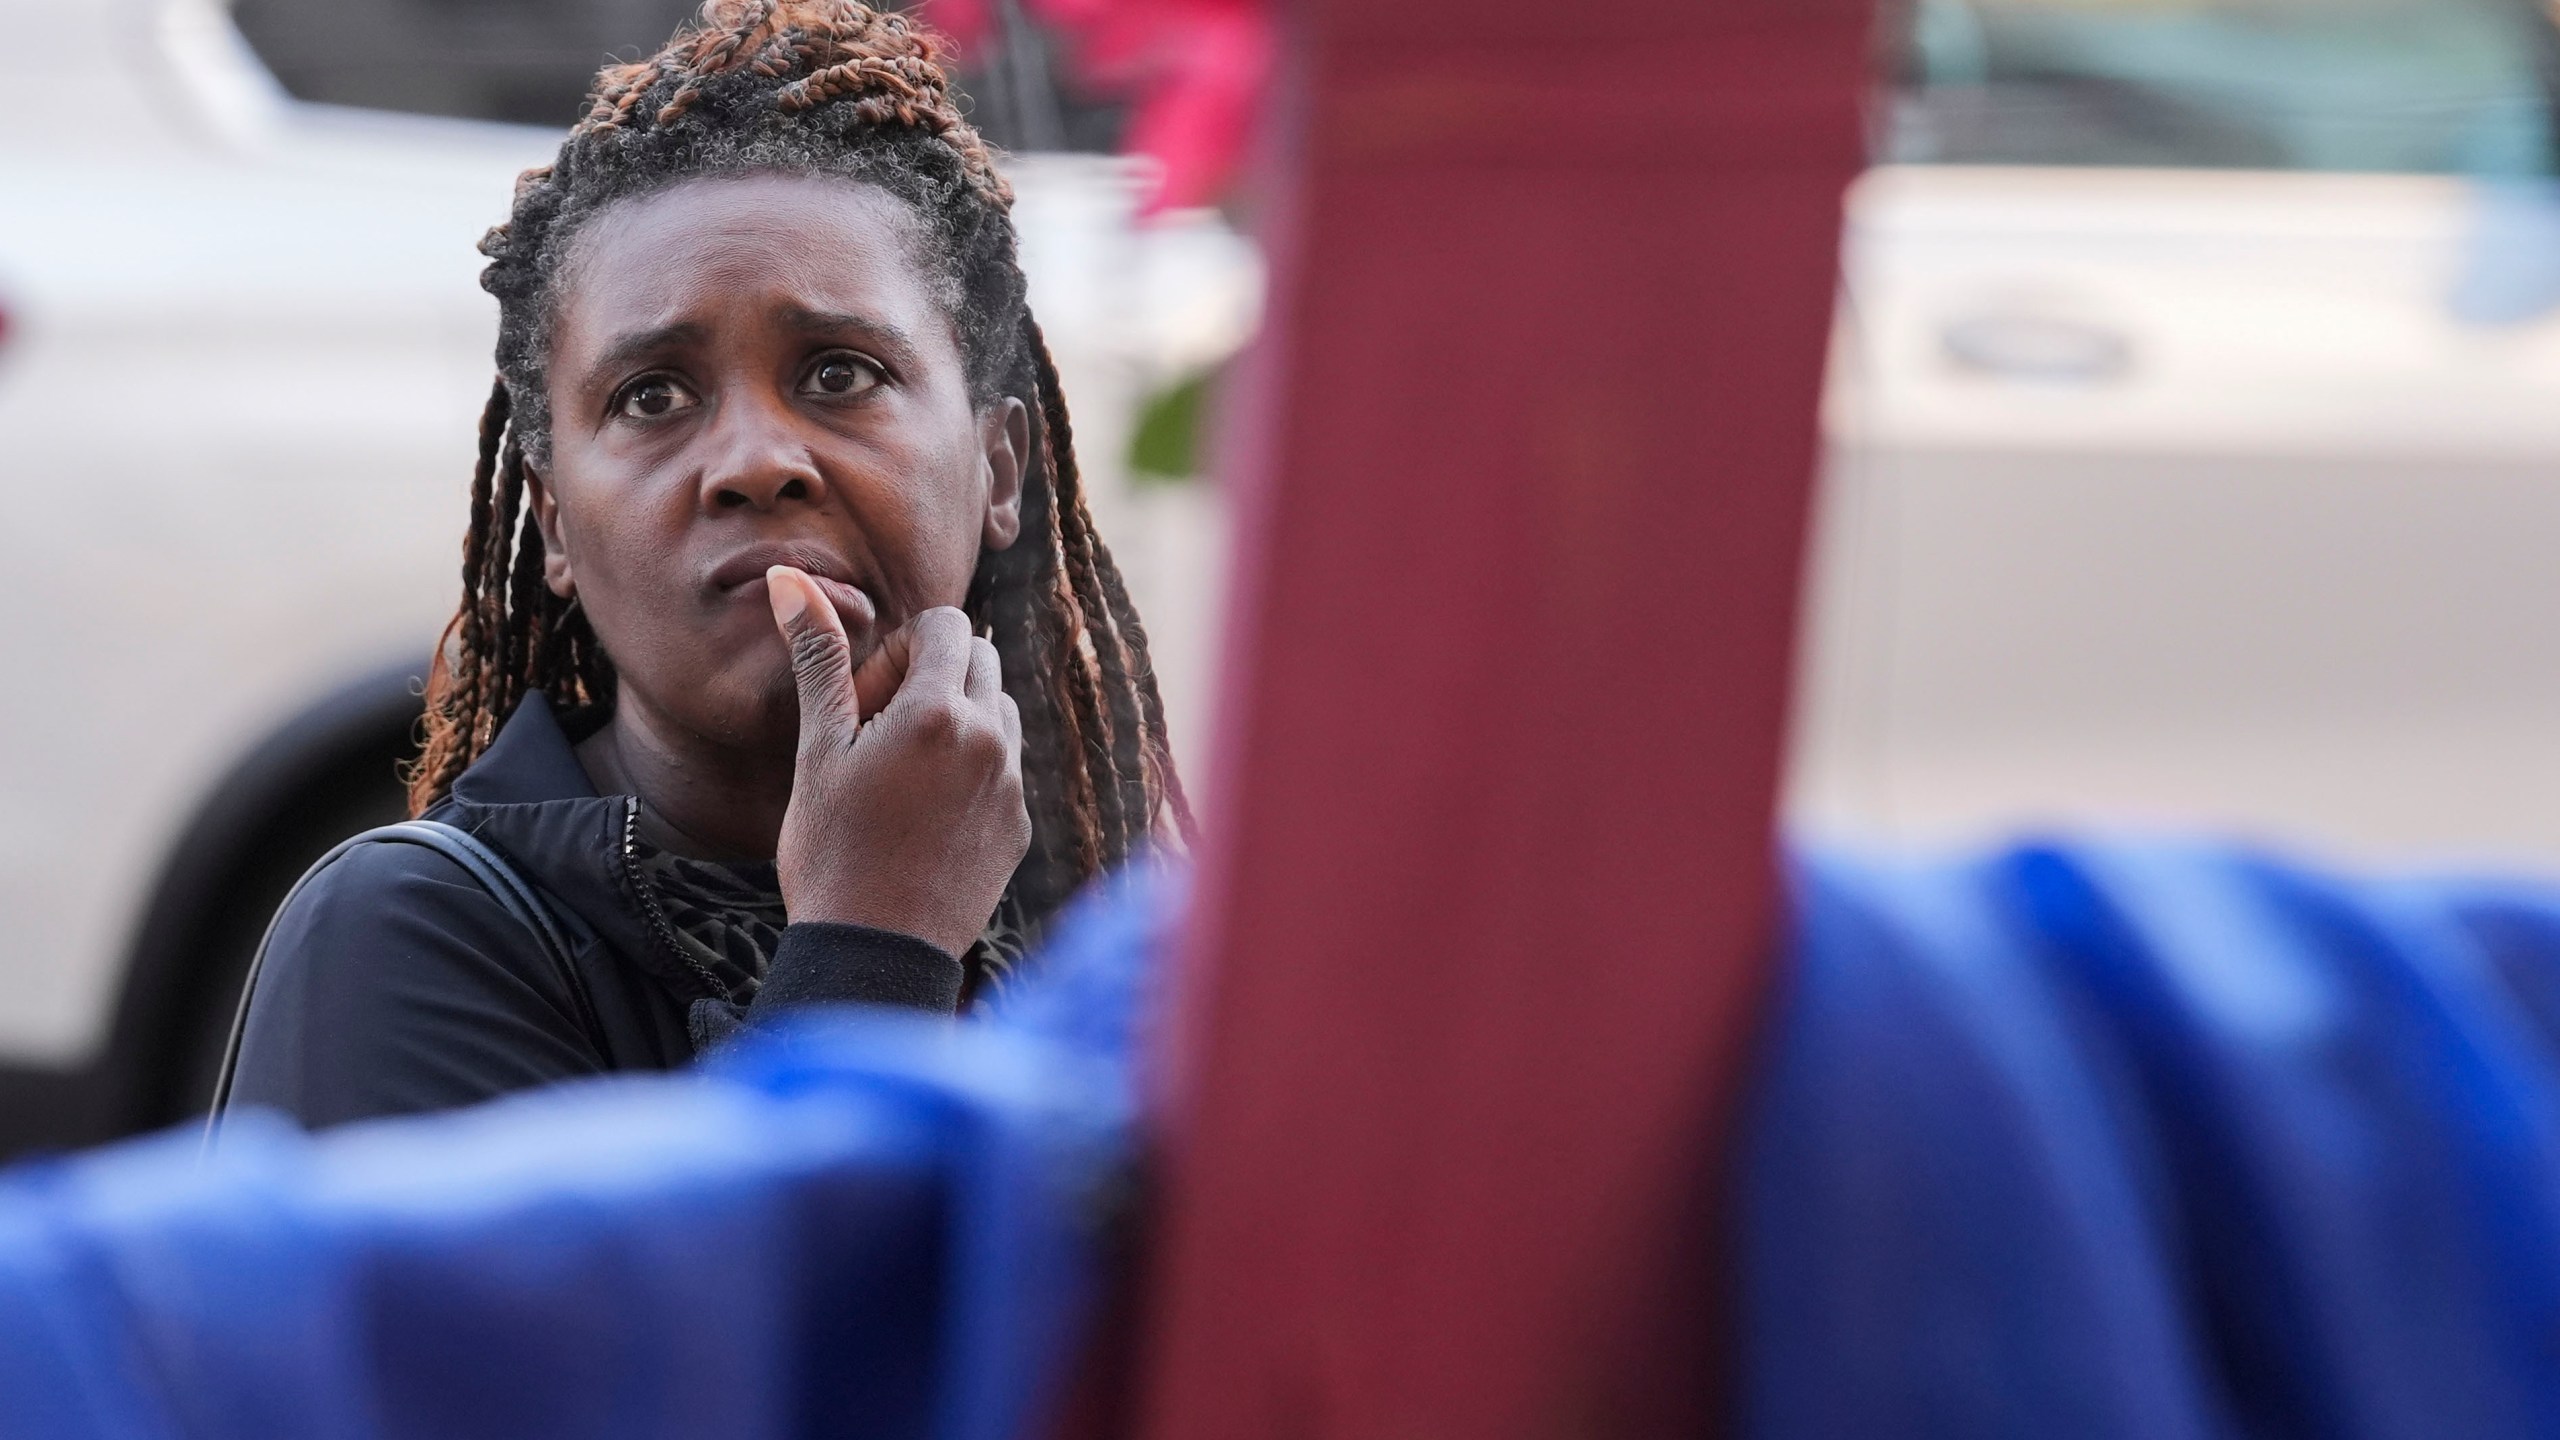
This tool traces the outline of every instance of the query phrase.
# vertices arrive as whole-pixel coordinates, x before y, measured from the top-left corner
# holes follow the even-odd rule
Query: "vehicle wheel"
[[[269,922],[294,883],[322,854],[351,835],[407,817],[406,797],[395,771],[403,746],[387,746],[371,763],[324,779],[292,804],[279,823],[242,854],[225,903],[210,917],[203,932],[198,977],[176,1009],[156,1113],[138,1117],[137,1129],[149,1129],[204,1114],[210,1103],[250,962]]]
[[[92,1081],[107,1137],[158,1128],[202,1116],[211,1098],[248,965],[276,908],[311,863],[347,836],[406,817],[406,801],[398,765],[410,755],[420,710],[416,676],[406,668],[365,678],[305,713],[259,748],[220,786],[174,846],[138,940],[107,1051]]]

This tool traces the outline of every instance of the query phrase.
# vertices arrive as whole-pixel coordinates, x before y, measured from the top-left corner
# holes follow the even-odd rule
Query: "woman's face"
[[[973,407],[954,328],[911,255],[920,224],[885,191],[836,179],[763,175],[693,181],[616,206],[586,224],[568,260],[550,351],[551,459],[532,487],[553,592],[577,596],[617,671],[622,706],[717,745],[787,753],[796,742],[797,706],[785,649],[774,628],[763,575],[771,564],[791,564],[820,579],[845,623],[858,663],[886,633],[926,608],[963,603],[982,547],[1002,549],[1015,539],[1029,420],[1018,399]]]

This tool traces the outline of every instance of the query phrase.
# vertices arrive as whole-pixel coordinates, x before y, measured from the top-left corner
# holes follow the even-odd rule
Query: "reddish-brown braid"
[[[413,810],[437,804],[528,694],[540,693],[567,715],[611,704],[615,672],[580,609],[543,584],[541,536],[525,512],[526,472],[547,461],[549,414],[544,386],[549,320],[568,242],[578,226],[616,201],[700,175],[779,169],[838,176],[883,187],[916,212],[945,271],[945,297],[981,404],[1012,394],[1030,405],[1036,438],[1017,543],[982,555],[966,608],[996,645],[1024,723],[1024,775],[1035,838],[1006,901],[1016,923],[1037,924],[1081,883],[1168,828],[1187,839],[1192,822],[1172,761],[1144,629],[1086,503],[1057,368],[1025,303],[1010,217],[1011,193],[989,149],[964,119],[934,37],[905,17],[842,0],[709,0],[696,21],[647,60],[606,67],[556,161],[520,179],[510,217],[482,244],[491,261],[482,283],[501,300],[499,377],[483,414],[463,557],[464,600],[447,629],[428,688],[425,748],[409,777]]]

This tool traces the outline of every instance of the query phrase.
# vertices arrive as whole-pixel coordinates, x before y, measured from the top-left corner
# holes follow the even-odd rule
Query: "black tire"
[[[212,793],[173,845],[136,932],[108,1043],[97,1061],[74,1069],[0,1064],[0,1157],[91,1144],[199,1118],[208,1103],[247,964],[271,914],[302,870],[338,840],[406,814],[397,765],[411,752],[420,707],[417,675],[403,666],[362,678],[307,710],[244,758]]]
[[[228,887],[229,899],[206,920],[197,967],[168,1020],[170,1029],[162,1072],[139,1094],[144,1108],[129,1119],[130,1129],[145,1130],[203,1115],[209,1106],[249,963],[271,917],[295,881],[327,850],[348,836],[407,817],[405,794],[393,770],[400,756],[388,747],[370,763],[318,780],[243,857]]]
[[[420,709],[418,676],[407,667],[368,676],[302,714],[242,762],[208,802],[175,845],[137,939],[111,1041],[93,1080],[107,1139],[202,1117],[209,1102],[249,962],[278,904],[307,867],[339,840],[407,815],[399,765],[412,754]]]

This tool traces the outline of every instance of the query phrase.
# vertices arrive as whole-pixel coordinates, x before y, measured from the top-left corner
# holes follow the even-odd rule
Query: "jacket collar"
[[[527,695],[485,752],[457,780],[438,817],[463,827],[500,850],[539,888],[593,932],[609,950],[650,974],[688,1004],[702,998],[727,998],[651,924],[655,912],[630,867],[630,835],[638,804],[635,796],[599,796],[545,696]]]
[[[526,696],[484,753],[454,781],[453,799],[466,806],[489,806],[600,798],[545,696],[536,694]]]

